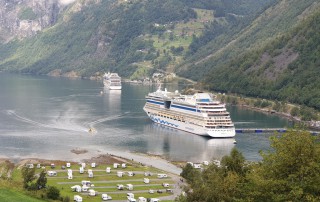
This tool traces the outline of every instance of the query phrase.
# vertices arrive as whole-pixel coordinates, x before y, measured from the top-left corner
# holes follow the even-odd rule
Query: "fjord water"
[[[71,154],[70,150],[77,148],[95,151],[102,154],[118,151],[145,153],[163,156],[170,160],[199,162],[221,157],[228,154],[233,147],[238,148],[248,160],[261,160],[258,151],[269,149],[269,134],[237,134],[235,138],[238,144],[234,144],[234,139],[210,139],[165,127],[152,123],[142,109],[145,103],[145,95],[149,92],[156,90],[156,86],[149,86],[135,85],[123,83],[122,91],[104,89],[101,81],[95,81],[76,79],[57,78],[42,76],[0,74],[0,157],[20,158],[31,157],[58,159],[64,159]],[[276,127],[284,127],[288,124],[286,120],[278,117],[235,107],[227,107],[237,128]],[[175,90],[183,87],[176,84],[167,85],[168,90]],[[90,127],[96,128],[96,133],[88,133]]]

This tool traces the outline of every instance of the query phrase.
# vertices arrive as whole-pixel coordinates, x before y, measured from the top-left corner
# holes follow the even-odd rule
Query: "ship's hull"
[[[122,86],[120,85],[113,85],[108,82],[104,82],[104,86],[109,89],[112,90],[121,90],[122,88]]]
[[[203,136],[213,137],[214,138],[230,138],[235,136],[235,128],[228,128],[214,129],[210,129],[196,125],[167,118],[158,116],[155,114],[149,112],[145,109],[146,112],[151,120],[156,123],[170,127],[174,128],[191,133]]]

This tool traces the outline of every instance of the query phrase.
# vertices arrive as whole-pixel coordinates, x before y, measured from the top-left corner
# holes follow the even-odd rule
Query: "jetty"
[[[237,134],[242,133],[276,133],[274,132],[283,133],[285,132],[289,129],[285,128],[236,128],[235,130]],[[320,131],[309,131],[312,135],[316,135],[320,134]]]

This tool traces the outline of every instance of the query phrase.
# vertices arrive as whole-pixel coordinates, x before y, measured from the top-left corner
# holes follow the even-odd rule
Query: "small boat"
[[[88,131],[90,133],[96,133],[97,132],[94,128],[90,127]]]

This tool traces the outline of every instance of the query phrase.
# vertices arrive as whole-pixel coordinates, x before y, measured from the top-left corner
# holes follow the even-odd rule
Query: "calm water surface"
[[[261,160],[258,151],[269,149],[269,134],[240,134],[235,137],[238,144],[233,144],[234,139],[210,139],[168,128],[152,123],[142,109],[145,103],[144,97],[147,93],[155,90],[155,86],[148,86],[132,85],[124,83],[122,91],[111,91],[104,89],[101,82],[86,80],[76,80],[36,76],[22,75],[0,74],[0,156],[14,158],[33,157],[62,158],[70,154],[70,149],[81,148],[102,152],[122,151],[147,153],[166,156],[169,160],[181,160],[198,162],[215,158],[220,158],[229,153],[233,147],[237,147],[248,160]],[[278,117],[234,107],[228,107],[237,128],[252,127],[283,127],[287,125],[287,121]],[[181,89],[181,86],[173,85],[167,85],[168,90]],[[94,127],[98,133],[91,134],[87,132],[89,127]]]

